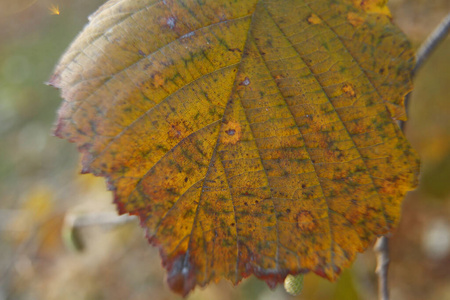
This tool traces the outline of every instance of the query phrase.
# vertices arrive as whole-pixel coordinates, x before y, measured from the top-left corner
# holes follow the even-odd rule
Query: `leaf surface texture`
[[[83,171],[106,177],[120,212],[138,215],[151,243],[159,247],[171,289],[185,295],[196,286],[226,278],[236,284],[244,277],[254,274],[272,286],[284,280],[287,275],[312,271],[333,281],[375,237],[391,231],[398,223],[401,202],[406,192],[417,186],[418,158],[394,121],[406,119],[402,99],[411,88],[410,76],[413,64],[413,53],[404,35],[392,23],[384,1],[220,0],[110,0],[90,17],[90,22],[61,59],[49,83],[61,89],[64,100],[59,112],[55,134],[76,143],[83,155]]]

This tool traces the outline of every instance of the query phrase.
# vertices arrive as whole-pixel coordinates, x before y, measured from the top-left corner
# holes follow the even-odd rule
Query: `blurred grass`
[[[164,281],[165,276],[157,250],[149,246],[143,237],[142,230],[134,223],[115,228],[91,227],[79,231],[87,247],[80,253],[72,252],[64,246],[61,234],[65,212],[87,212],[113,210],[110,193],[106,191],[103,180],[87,175],[79,176],[78,155],[74,146],[51,136],[51,130],[57,108],[61,102],[57,91],[45,85],[59,57],[87,21],[86,17],[104,2],[99,0],[62,0],[56,1],[0,0],[0,299],[97,299],[181,299],[169,291]],[[392,239],[391,288],[393,299],[450,299],[450,241],[447,247],[444,240],[450,239],[450,57],[450,41],[448,37],[416,76],[407,135],[423,159],[422,175],[420,188],[408,196],[404,203],[403,217],[399,229]],[[289,297],[281,287],[272,292],[261,282],[253,278],[246,280],[237,288],[226,282],[195,290],[188,299],[308,299],[312,300],[339,299],[376,299],[375,259],[370,250],[358,257],[351,270],[346,271],[335,284],[313,275],[306,275],[303,293],[297,297]],[[392,0],[390,3],[395,21],[406,33],[417,47],[450,9],[448,0]],[[49,4],[58,4],[61,15],[50,15]],[[17,13],[5,14],[13,6]]]

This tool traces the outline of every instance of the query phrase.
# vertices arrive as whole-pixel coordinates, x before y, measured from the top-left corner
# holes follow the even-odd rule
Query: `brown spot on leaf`
[[[164,85],[165,81],[161,73],[158,72],[154,74],[153,73],[152,78],[153,79],[152,83],[154,87],[160,87]]]
[[[387,180],[382,180],[381,183],[380,191],[382,194],[386,194],[390,195],[395,194],[397,189],[396,186],[396,182],[391,181]]]
[[[342,87],[342,91],[347,95],[351,97],[355,97],[356,94],[352,86],[353,85],[347,84],[346,84]]]
[[[174,139],[180,140],[189,135],[190,131],[189,127],[186,121],[182,120],[177,120],[170,125],[168,133],[169,138]]]
[[[314,219],[314,218],[310,212],[305,210],[303,210],[299,212],[296,217],[297,227],[303,231],[312,231],[317,225]]]
[[[236,144],[241,139],[242,133],[241,125],[238,123],[233,121],[229,121],[229,122],[224,124],[223,126],[223,130],[225,133],[223,136],[223,143],[226,144]]]

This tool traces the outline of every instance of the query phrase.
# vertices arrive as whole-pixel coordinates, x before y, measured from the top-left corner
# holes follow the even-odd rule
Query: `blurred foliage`
[[[56,111],[61,101],[57,91],[44,85],[59,57],[87,21],[86,17],[102,4],[102,0],[0,0],[0,269],[0,299],[74,299],[181,299],[169,291],[164,281],[165,277],[157,250],[149,246],[137,224],[133,223],[116,227],[94,226],[82,228],[79,233],[85,245],[83,252],[72,252],[64,246],[61,234],[67,212],[87,213],[114,210],[103,180],[89,175],[79,176],[78,155],[74,146],[51,136],[51,130]],[[448,37],[417,74],[410,110],[410,119],[406,130],[408,138],[421,155],[423,162],[421,184],[418,190],[409,194],[403,205],[403,215],[399,228],[391,240],[391,258],[390,281],[392,298],[400,300],[439,299],[450,299],[450,191],[448,183],[450,176],[450,73],[450,40]],[[351,270],[345,271],[337,282],[331,283],[314,275],[305,276],[303,294],[292,298],[280,287],[272,291],[263,283],[253,278],[246,279],[237,289],[228,282],[220,282],[205,289],[196,289],[188,299],[307,299],[311,300],[340,299],[376,299],[375,256],[370,250],[358,257]],[[395,21],[405,32],[417,47],[450,10],[450,2],[446,0],[391,0],[390,4]],[[53,4],[59,6],[61,15],[51,15],[49,8]]]

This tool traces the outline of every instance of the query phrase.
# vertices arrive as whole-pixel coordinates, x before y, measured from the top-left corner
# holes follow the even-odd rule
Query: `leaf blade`
[[[399,30],[392,26],[384,8],[373,10],[372,6],[354,5],[352,1],[225,1],[124,1],[108,3],[91,18],[91,22],[62,59],[50,83],[62,89],[65,100],[59,114],[56,135],[76,143],[83,153],[83,171],[107,177],[120,212],[139,215],[151,243],[159,247],[172,289],[185,295],[198,284],[202,286],[225,277],[236,283],[253,273],[273,287],[288,275],[311,271],[333,280],[376,236],[392,230],[399,219],[401,198],[417,184],[418,162],[415,154],[393,120],[405,118],[402,98],[411,88],[412,51]]]

